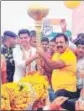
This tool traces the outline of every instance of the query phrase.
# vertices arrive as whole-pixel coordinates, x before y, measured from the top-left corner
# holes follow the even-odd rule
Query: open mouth
[[[61,47],[57,49],[59,50],[63,49],[61,48]]]

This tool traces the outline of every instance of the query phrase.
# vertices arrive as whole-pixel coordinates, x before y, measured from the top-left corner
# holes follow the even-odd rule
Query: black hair
[[[84,45],[84,40],[79,38],[79,40],[78,38],[75,42],[76,46],[80,45]]]
[[[65,40],[65,42],[68,42],[68,37],[63,33],[58,33],[55,37],[56,39],[55,40],[60,37],[63,36]]]
[[[28,29],[23,29],[19,30],[18,34],[20,37],[20,34],[24,34],[27,33],[30,37],[30,33]]]
[[[79,33],[77,37],[78,38],[84,39],[84,33]]]
[[[52,42],[56,42],[55,39],[56,41],[56,37],[54,37],[54,38],[49,41]]]
[[[45,41],[49,43],[49,39],[46,37],[42,37],[41,42],[45,42]]]
[[[36,31],[35,30],[31,30],[30,33],[31,38],[32,37],[36,37]]]

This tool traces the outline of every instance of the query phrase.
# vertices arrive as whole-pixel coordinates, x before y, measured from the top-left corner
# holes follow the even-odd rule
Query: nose
[[[23,38],[22,41],[23,42],[26,40]]]
[[[84,50],[81,48],[78,50],[81,52]]]
[[[60,46],[61,45],[60,41],[58,44],[57,42],[57,46]]]

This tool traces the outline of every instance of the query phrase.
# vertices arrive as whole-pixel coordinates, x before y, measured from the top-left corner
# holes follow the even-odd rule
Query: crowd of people
[[[39,69],[40,70],[42,74],[46,75],[47,78],[49,82],[50,86],[49,91],[48,89],[49,95],[49,100],[51,104],[50,104],[47,106],[42,106],[44,110],[46,108],[51,110],[63,108],[63,109],[67,109],[70,111],[80,110],[84,110],[84,104],[82,104],[84,100],[84,53],[84,33],[79,33],[74,41],[64,33],[64,32],[56,34],[56,36],[52,37],[54,38],[50,40],[46,37],[41,37],[41,44],[38,48],[37,46],[36,35],[36,31],[34,30],[30,31],[27,29],[22,29],[18,31],[18,35],[11,31],[5,31],[2,38],[1,53],[1,80],[2,84],[9,82],[17,82],[23,77],[30,73],[38,70],[38,66],[37,61],[39,58],[41,62],[40,65],[41,70]],[[35,107],[37,109],[40,107],[38,105],[34,105],[38,107],[37,108]]]

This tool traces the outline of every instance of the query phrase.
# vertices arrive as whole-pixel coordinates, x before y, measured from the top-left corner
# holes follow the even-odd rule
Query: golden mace
[[[30,7],[29,7],[28,11],[28,15],[36,21],[36,35],[37,45],[37,49],[38,51],[38,47],[41,46],[41,24],[42,20],[46,15],[47,17],[47,15],[49,11],[49,9],[48,8],[43,6],[39,4],[37,5],[33,5]],[[38,68],[40,65],[40,60],[38,60],[37,64]],[[37,69],[39,70],[39,68]]]

